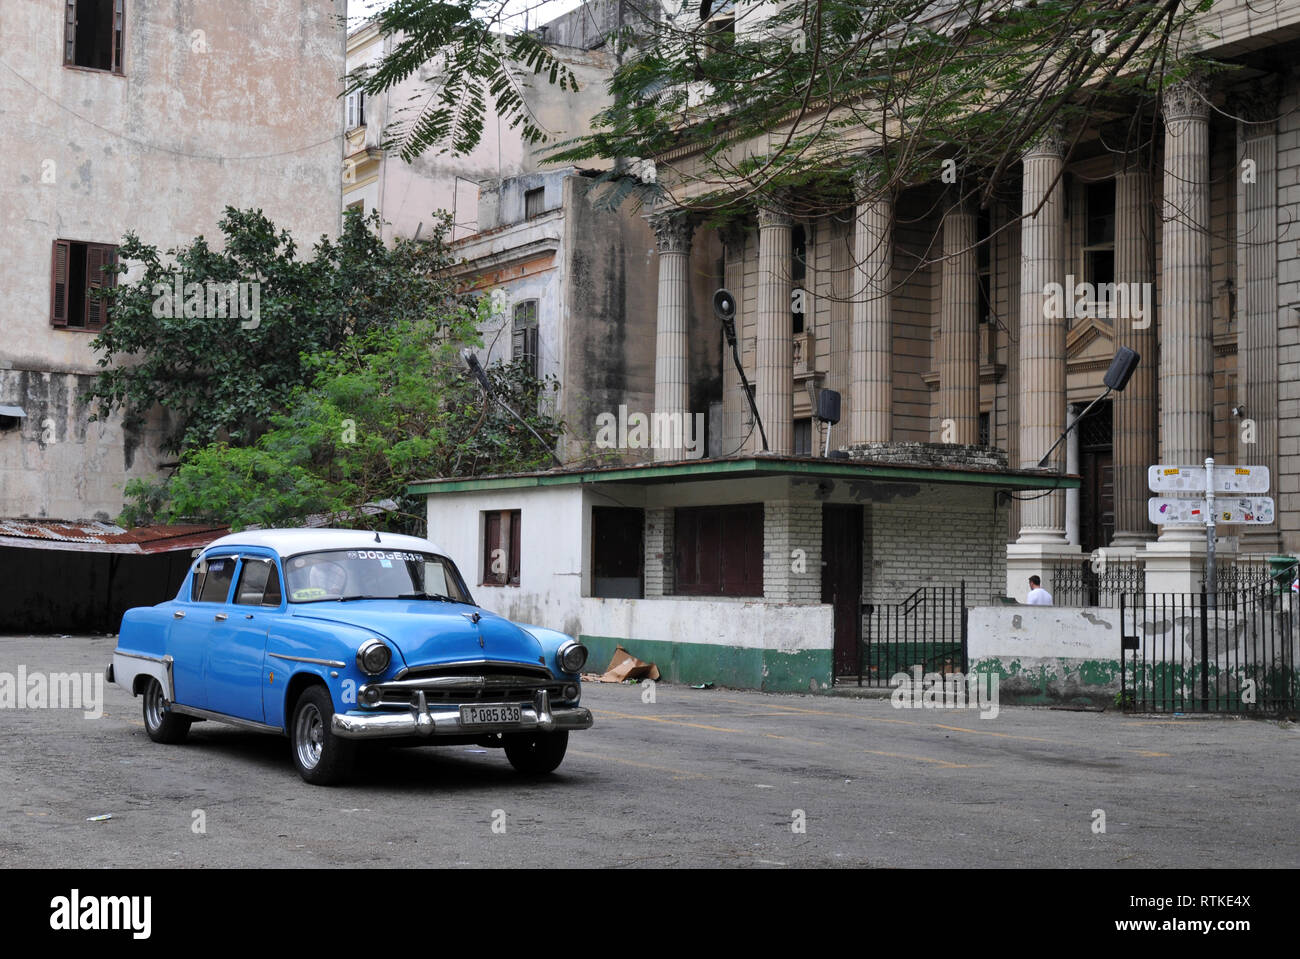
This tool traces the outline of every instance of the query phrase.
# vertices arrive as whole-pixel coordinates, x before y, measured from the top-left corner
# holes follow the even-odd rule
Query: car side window
[[[208,558],[201,566],[202,581],[197,601],[204,602],[224,603],[228,595],[230,585],[233,579],[236,562],[234,556]]]
[[[279,576],[273,561],[259,557],[244,557],[241,575],[235,597],[235,603],[241,605],[280,606],[281,594]]]

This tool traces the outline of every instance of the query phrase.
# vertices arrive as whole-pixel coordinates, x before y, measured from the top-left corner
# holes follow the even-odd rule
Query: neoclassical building
[[[1103,375],[1120,345],[1143,357],[1128,387],[1097,406],[1056,450],[1047,469],[1081,477],[1079,488],[1021,497],[1011,504],[1007,541],[1007,592],[1023,597],[1027,574],[1092,555],[1144,565],[1148,590],[1198,589],[1206,545],[1204,527],[1149,523],[1147,467],[1215,462],[1268,466],[1278,519],[1268,526],[1219,526],[1219,553],[1229,559],[1300,550],[1300,77],[1300,6],[1256,16],[1243,4],[1225,3],[1212,10],[1217,39],[1203,42],[1196,55],[1236,65],[1226,80],[1197,75],[1164,90],[1158,104],[1129,103],[1129,116],[1146,111],[1153,120],[1137,138],[1118,110],[1087,129],[1057,129],[1038,139],[1020,156],[1019,195],[977,207],[939,179],[888,194],[858,180],[855,207],[805,218],[797,198],[769,200],[721,228],[701,228],[688,185],[675,193],[681,205],[652,212],[658,260],[654,410],[682,414],[721,405],[710,456],[758,454],[760,439],[710,305],[713,291],[723,286],[736,296],[741,353],[772,455],[819,454],[822,428],[812,418],[817,389],[838,390],[844,406],[830,446],[918,442],[989,445],[1007,450],[1010,468],[1033,468],[1074,418],[1103,391]],[[662,176],[690,183],[698,160],[685,150],[656,158]]]

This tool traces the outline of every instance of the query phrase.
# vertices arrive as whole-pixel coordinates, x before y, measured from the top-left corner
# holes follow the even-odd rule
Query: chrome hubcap
[[[312,769],[318,764],[322,752],[324,736],[324,726],[320,712],[314,705],[308,704],[301,709],[295,727],[295,747],[298,759],[303,768]]]

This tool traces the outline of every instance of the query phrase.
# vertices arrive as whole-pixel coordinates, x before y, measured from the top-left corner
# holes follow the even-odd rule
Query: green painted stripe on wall
[[[1114,706],[1121,687],[1121,663],[1117,660],[1089,660],[1060,658],[1038,659],[1029,664],[1013,659],[1006,661],[996,657],[987,657],[969,665],[971,672],[991,672],[999,676],[999,695],[1002,702],[1029,704],[1068,704]]]
[[[656,664],[665,682],[692,685],[709,682],[728,687],[783,692],[804,692],[829,686],[832,680],[832,652],[829,648],[788,652],[712,644],[631,639],[626,638],[580,635],[579,639],[591,650],[586,672],[604,673],[618,645],[639,659]]]

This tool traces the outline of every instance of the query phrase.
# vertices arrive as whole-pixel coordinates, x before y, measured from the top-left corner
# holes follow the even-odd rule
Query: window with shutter
[[[346,124],[348,130],[365,125],[365,92],[357,90],[347,95],[346,102]]]
[[[537,188],[525,191],[525,218],[530,219],[540,215],[545,212],[545,192],[544,188]]]
[[[521,526],[519,510],[485,512],[484,517],[484,536],[482,585],[492,586],[519,585],[520,579]]]
[[[114,247],[98,244],[87,244],[87,289],[84,326],[88,330],[101,330],[107,319],[107,304],[102,296],[112,287],[115,275],[105,269],[111,266],[114,258]]]
[[[675,593],[682,595],[713,596],[763,596],[763,507],[761,503],[733,506],[675,509],[674,524],[675,548]]]
[[[65,0],[64,35],[64,65],[121,74],[124,54],[125,0]]]
[[[68,274],[70,259],[70,243],[65,240],[54,240],[53,247],[51,325],[58,327],[66,327],[68,318]]]
[[[535,377],[539,375],[538,301],[534,299],[517,303],[513,312],[512,343],[512,361],[524,361],[531,375]]]
[[[104,297],[116,284],[116,273],[112,268],[117,264],[117,248],[113,245],[56,240],[53,245],[51,289],[51,325],[64,329],[94,331],[101,330],[108,320],[108,304]]]

